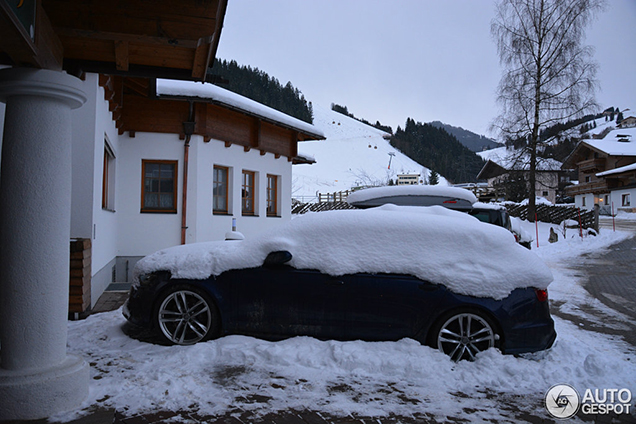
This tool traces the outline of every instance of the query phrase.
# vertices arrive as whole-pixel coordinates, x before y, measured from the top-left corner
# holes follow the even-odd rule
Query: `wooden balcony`
[[[579,170],[583,173],[596,173],[601,172],[605,170],[606,158],[597,158],[595,159],[587,160],[578,163]]]
[[[572,196],[583,194],[592,193],[606,193],[618,186],[617,180],[613,179],[602,179],[604,180],[595,181],[587,183],[582,183],[566,187],[565,191],[567,195]]]

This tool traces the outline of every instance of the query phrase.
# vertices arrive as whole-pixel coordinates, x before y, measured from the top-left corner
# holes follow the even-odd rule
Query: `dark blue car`
[[[244,267],[213,272],[204,279],[194,273],[185,279],[179,268],[193,256],[192,252],[171,261],[168,254],[159,255],[151,261],[150,272],[140,272],[124,309],[124,314],[131,323],[155,329],[168,343],[187,345],[231,334],[249,335],[273,340],[302,335],[321,339],[387,341],[412,338],[442,351],[455,360],[472,359],[480,352],[494,346],[509,355],[548,349],[556,337],[545,288],[523,287],[514,288],[503,298],[462,294],[448,288],[454,284],[435,283],[414,275],[391,272],[354,272],[335,275],[324,270],[304,268],[296,256],[320,251],[320,241],[314,240],[316,247],[302,246],[305,237],[301,236],[286,250],[275,250],[268,252],[257,267],[252,261]],[[370,264],[382,263],[384,258],[369,258],[364,247],[352,243],[345,252],[340,252],[343,261],[352,261],[358,251],[370,263],[360,268],[373,268]],[[286,243],[297,232],[280,230],[276,233],[279,241],[254,243],[259,247],[247,252],[253,257],[259,251]],[[348,214],[371,214],[366,211],[340,211],[340,217],[332,218],[340,223],[345,217],[353,220],[338,230],[338,235],[361,220]],[[222,243],[213,247],[229,257],[238,255],[237,242],[226,242],[227,250]],[[208,252],[191,265],[195,269],[215,257]],[[512,238],[505,248],[527,250],[519,247]],[[468,216],[473,222],[469,226],[491,227]],[[448,275],[465,272],[454,257],[458,271],[451,270]],[[316,261],[334,261],[334,257],[318,256]],[[427,269],[435,258],[422,259]],[[410,222],[407,226],[416,233],[419,227]],[[448,229],[456,229],[458,224],[451,219]],[[463,243],[469,250],[472,237],[467,237],[468,241]],[[440,227],[438,218],[426,217]],[[479,234],[473,238],[483,240],[486,236]],[[474,261],[474,255],[466,255],[468,261]],[[448,266],[441,257],[439,266]],[[391,263],[400,262],[388,255]],[[296,228],[304,223],[293,222]],[[405,248],[412,248],[412,240]],[[165,258],[165,269],[160,265]],[[375,229],[378,220],[372,220]],[[443,252],[438,246],[434,251]]]

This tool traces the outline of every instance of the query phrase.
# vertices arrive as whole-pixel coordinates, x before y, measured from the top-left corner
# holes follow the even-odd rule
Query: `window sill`
[[[270,218],[283,218],[279,215],[269,215],[268,213],[267,217]]]
[[[107,208],[102,208],[103,211],[112,213],[116,213],[117,212],[113,209]]]
[[[148,210],[142,209],[141,208],[140,213],[157,214],[177,214],[177,211],[175,210]]]
[[[248,214],[245,213],[241,215],[244,217],[259,217],[259,215],[253,214],[254,213]]]
[[[230,216],[233,215],[226,211],[213,211],[213,215],[218,216]]]

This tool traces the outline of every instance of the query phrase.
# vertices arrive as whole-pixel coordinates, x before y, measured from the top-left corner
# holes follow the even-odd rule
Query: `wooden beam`
[[[31,0],[35,5],[35,18],[33,39],[21,23],[6,0],[0,3],[0,48],[9,56],[16,66],[27,66],[44,69],[61,70],[63,59],[63,46],[56,34],[46,13],[38,0]]]
[[[180,39],[168,39],[164,37],[151,36],[138,34],[123,33],[104,31],[87,30],[81,29],[56,27],[55,30],[63,39],[79,39],[109,41],[117,41],[140,44],[159,46],[173,46],[177,45],[181,47],[192,49],[197,48],[197,41],[179,38]]]
[[[129,71],[129,43],[126,41],[114,41],[115,51],[115,58],[116,66],[117,70],[124,71]]]
[[[200,39],[197,47],[196,48],[193,62],[192,67],[192,78],[203,81],[205,79],[207,71],[206,65],[207,55],[209,48],[209,43],[204,42],[204,40]]]

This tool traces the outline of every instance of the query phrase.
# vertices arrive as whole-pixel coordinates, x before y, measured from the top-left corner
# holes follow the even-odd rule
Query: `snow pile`
[[[298,144],[299,155],[314,157],[317,163],[310,165],[297,165],[293,167],[293,196],[303,201],[311,201],[319,193],[329,193],[350,190],[354,187],[386,185],[389,179],[396,181],[398,174],[420,174],[422,180],[427,180],[430,171],[422,165],[411,159],[389,144],[389,134],[332,110],[313,104],[314,125],[324,133],[326,140],[302,142]],[[440,175],[440,185],[448,185],[447,181]]]
[[[634,348],[616,336],[600,334],[553,315],[558,336],[554,346],[547,351],[521,357],[503,355],[494,349],[479,354],[474,362],[454,363],[438,351],[409,339],[396,342],[324,341],[303,337],[274,342],[239,336],[230,336],[191,346],[161,346],[139,341],[124,334],[125,322],[120,310],[91,316],[85,320],[69,322],[68,350],[85,358],[91,365],[90,393],[79,410],[52,417],[55,421],[69,421],[89,412],[95,407],[114,408],[125,415],[163,411],[182,411],[201,415],[252,412],[257,416],[280,411],[305,410],[341,417],[357,414],[395,421],[394,415],[406,417],[406,421],[416,421],[415,414],[427,417],[424,421],[451,422],[538,422],[549,418],[543,405],[546,391],[555,384],[569,383],[582,394],[587,389],[627,388],[636,393],[636,355]],[[538,223],[540,248],[532,248],[551,268],[556,280],[550,285],[551,308],[570,312],[578,318],[584,309],[601,308],[583,287],[585,277],[581,276],[581,254],[600,251],[634,234],[603,229],[597,237],[580,237],[578,230],[570,231],[555,244],[548,243],[550,224]],[[522,221],[525,230],[535,235],[536,224]],[[628,319],[612,315],[614,319],[629,325]],[[625,422],[633,420],[634,414],[624,417]],[[605,419],[601,415],[589,419]],[[606,320],[598,326],[607,327]]]
[[[135,276],[158,270],[170,270],[174,278],[204,279],[231,269],[258,267],[270,252],[284,250],[291,252],[293,257],[289,265],[301,269],[316,269],[330,275],[341,275],[361,272],[409,274],[425,280],[444,285],[456,293],[482,297],[503,298],[516,288],[525,287],[546,288],[552,280],[551,272],[536,255],[516,243],[512,234],[503,228],[482,223],[472,216],[438,206],[426,207],[402,207],[387,205],[380,208],[323,212],[304,215],[275,230],[241,242],[213,242],[174,247],[157,252],[139,261],[135,269]]]

